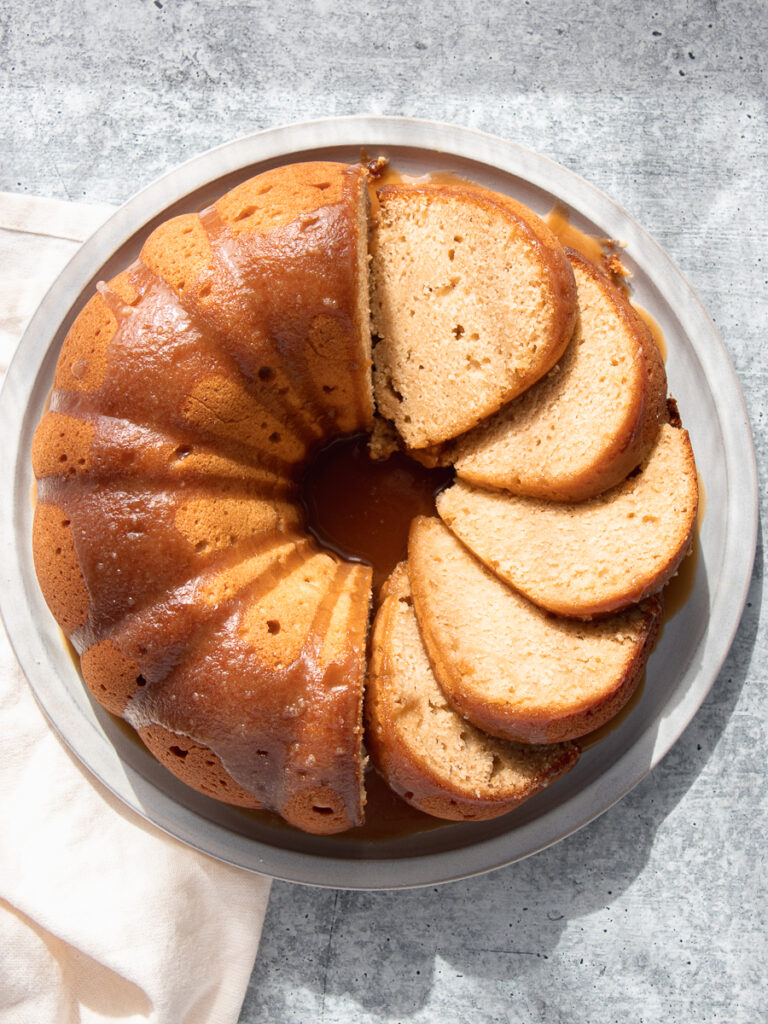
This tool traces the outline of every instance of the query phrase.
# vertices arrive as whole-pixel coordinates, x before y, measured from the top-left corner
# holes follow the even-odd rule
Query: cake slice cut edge
[[[372,245],[371,306],[373,330],[378,339],[374,349],[374,392],[379,413],[394,423],[409,448],[418,449],[443,442],[472,428],[543,376],[559,358],[572,335],[576,310],[576,290],[571,267],[557,239],[534,213],[508,197],[482,189],[442,185],[392,186],[379,189],[380,211]]]
[[[366,744],[374,765],[392,789],[409,804],[433,816],[449,820],[481,820],[499,817],[532,797],[574,766],[580,754],[576,744],[524,745],[493,738],[469,723],[450,706],[434,675],[422,641],[412,601],[407,566],[401,562],[383,588],[383,600],[374,624],[371,664],[366,695]]]
[[[579,314],[574,334],[562,357],[549,373],[498,413],[455,442],[456,474],[476,486],[507,490],[512,493],[563,501],[579,501],[596,495],[619,483],[644,460],[666,415],[666,374],[661,354],[649,330],[622,293],[604,273],[573,250],[566,249],[577,283]]]
[[[562,503],[481,489],[460,480],[437,497],[437,511],[445,523],[487,567],[537,605],[559,615],[585,619],[616,612],[662,590],[691,549],[698,508],[698,478],[687,431],[668,422],[660,427],[655,444],[643,464],[622,483],[594,498],[578,503]]]
[[[409,570],[414,606],[424,644],[438,683],[453,706],[474,725],[495,736],[526,743],[547,743],[581,738],[612,719],[626,705],[639,683],[661,626],[662,601],[654,597],[629,610],[601,620],[585,622],[553,616],[534,605],[490,571],[436,518],[418,517],[412,525],[409,542]]]

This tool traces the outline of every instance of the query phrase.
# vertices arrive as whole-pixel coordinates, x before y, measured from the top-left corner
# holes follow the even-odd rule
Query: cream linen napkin
[[[101,1022],[168,1024],[223,1024],[237,1020],[258,947],[270,886],[269,880],[220,863],[169,838],[140,819],[97,783],[62,746],[39,710],[5,637],[0,629],[0,822],[0,1024],[95,1024]],[[53,279],[82,242],[100,225],[113,208],[0,194],[0,380],[4,375],[23,328]]]

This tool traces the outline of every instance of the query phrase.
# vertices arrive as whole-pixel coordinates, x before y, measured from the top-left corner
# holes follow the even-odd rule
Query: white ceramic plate
[[[5,482],[0,510],[1,577],[0,603],[9,635],[34,692],[55,729],[93,774],[139,814],[174,836],[222,860],[283,879],[312,884],[359,889],[395,888],[440,882],[479,873],[521,859],[574,832],[620,799],[660,760],[684,730],[708,692],[729,649],[743,609],[755,552],[757,517],[757,483],[751,435],[741,393],[725,349],[698,298],[662,250],[632,218],[606,196],[568,170],[516,144],[465,129],[422,121],[363,117],[293,125],[241,139],[204,154],[165,175],[123,205],[79,251],[54,284],[27,329],[7,376],[0,403],[0,477]],[[669,383],[691,437],[706,497],[706,509],[699,531],[695,582],[687,603],[667,625],[649,665],[641,698],[618,727],[584,753],[574,771],[506,817],[489,822],[458,824],[374,842],[348,836],[316,838],[274,825],[201,796],[176,781],[118,724],[91,701],[39,591],[31,559],[32,477],[29,454],[32,436],[50,388],[58,352],[66,331],[98,280],[111,277],[136,257],[143,239],[163,218],[205,206],[238,181],[278,164],[305,159],[358,160],[362,148],[371,157],[385,154],[404,173],[448,170],[514,196],[543,215],[558,201],[567,207],[575,227],[626,242],[624,260],[632,274],[632,298],[656,317],[667,339]]]

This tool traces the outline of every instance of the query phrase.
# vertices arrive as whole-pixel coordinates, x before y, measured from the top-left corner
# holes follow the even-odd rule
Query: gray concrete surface
[[[527,144],[584,176],[628,209],[660,241],[696,288],[721,332],[742,383],[754,431],[761,476],[766,468],[767,189],[766,70],[768,7],[760,0],[620,4],[565,0],[518,3],[455,0],[408,6],[383,0],[352,6],[321,0],[280,4],[226,0],[131,0],[37,3],[7,0],[0,11],[0,189],[94,201],[120,201],[174,164],[211,146],[262,128],[313,117],[357,113],[414,115],[475,127]],[[478,1022],[598,1024],[641,1022],[721,1022],[747,1024],[768,1020],[766,915],[766,682],[768,678],[761,538],[748,605],[731,654],[699,715],[660,766],[624,800],[578,834],[524,863],[470,881],[411,893],[358,894],[275,884],[258,960],[240,1022]]]

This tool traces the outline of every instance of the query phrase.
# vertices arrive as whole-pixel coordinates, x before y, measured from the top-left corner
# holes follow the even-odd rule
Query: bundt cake
[[[605,625],[555,624],[529,601],[564,615],[590,616],[638,601],[661,587],[688,548],[696,510],[696,477],[687,436],[658,413],[666,385],[660,360],[624,301],[586,261],[566,252],[538,217],[508,197],[453,184],[386,187],[369,215],[370,166],[309,162],[270,170],[239,185],[205,210],[172,218],[150,233],[135,263],[97,290],[77,316],[62,345],[48,408],[35,432],[32,455],[38,486],[32,544],[43,596],[79,655],[84,680],[102,706],[130,723],[162,764],[195,789],[234,805],[271,810],[302,830],[325,835],[358,826],[364,816],[366,744],[380,773],[414,806],[448,818],[482,818],[504,813],[574,764],[579,750],[565,739],[617,711],[635,684],[659,620],[655,602],[639,606]],[[380,458],[398,447],[427,464],[457,459],[461,478],[437,499],[441,521],[427,517],[414,525],[407,564],[396,569],[385,588],[368,651],[373,572],[385,579],[397,559],[381,564],[318,527],[306,489],[314,467],[326,474],[321,455],[371,436]],[[576,674],[563,688],[537,671],[529,650],[524,686],[502,658],[461,654],[494,619],[511,660],[514,628],[520,643],[612,648],[626,626],[626,657],[595,656],[592,689]],[[508,483],[537,475],[533,429],[558,438],[542,446],[543,497],[516,497]],[[585,430],[603,446],[569,475],[566,449]],[[526,709],[513,714],[495,698],[516,688]],[[428,505],[435,488],[452,481],[451,468],[430,479]],[[607,414],[581,428],[584,406]],[[344,486],[329,487],[336,506],[349,503]],[[465,585],[478,607],[454,601]],[[555,429],[551,407],[561,409],[563,429]],[[410,515],[425,513],[423,490]]]

